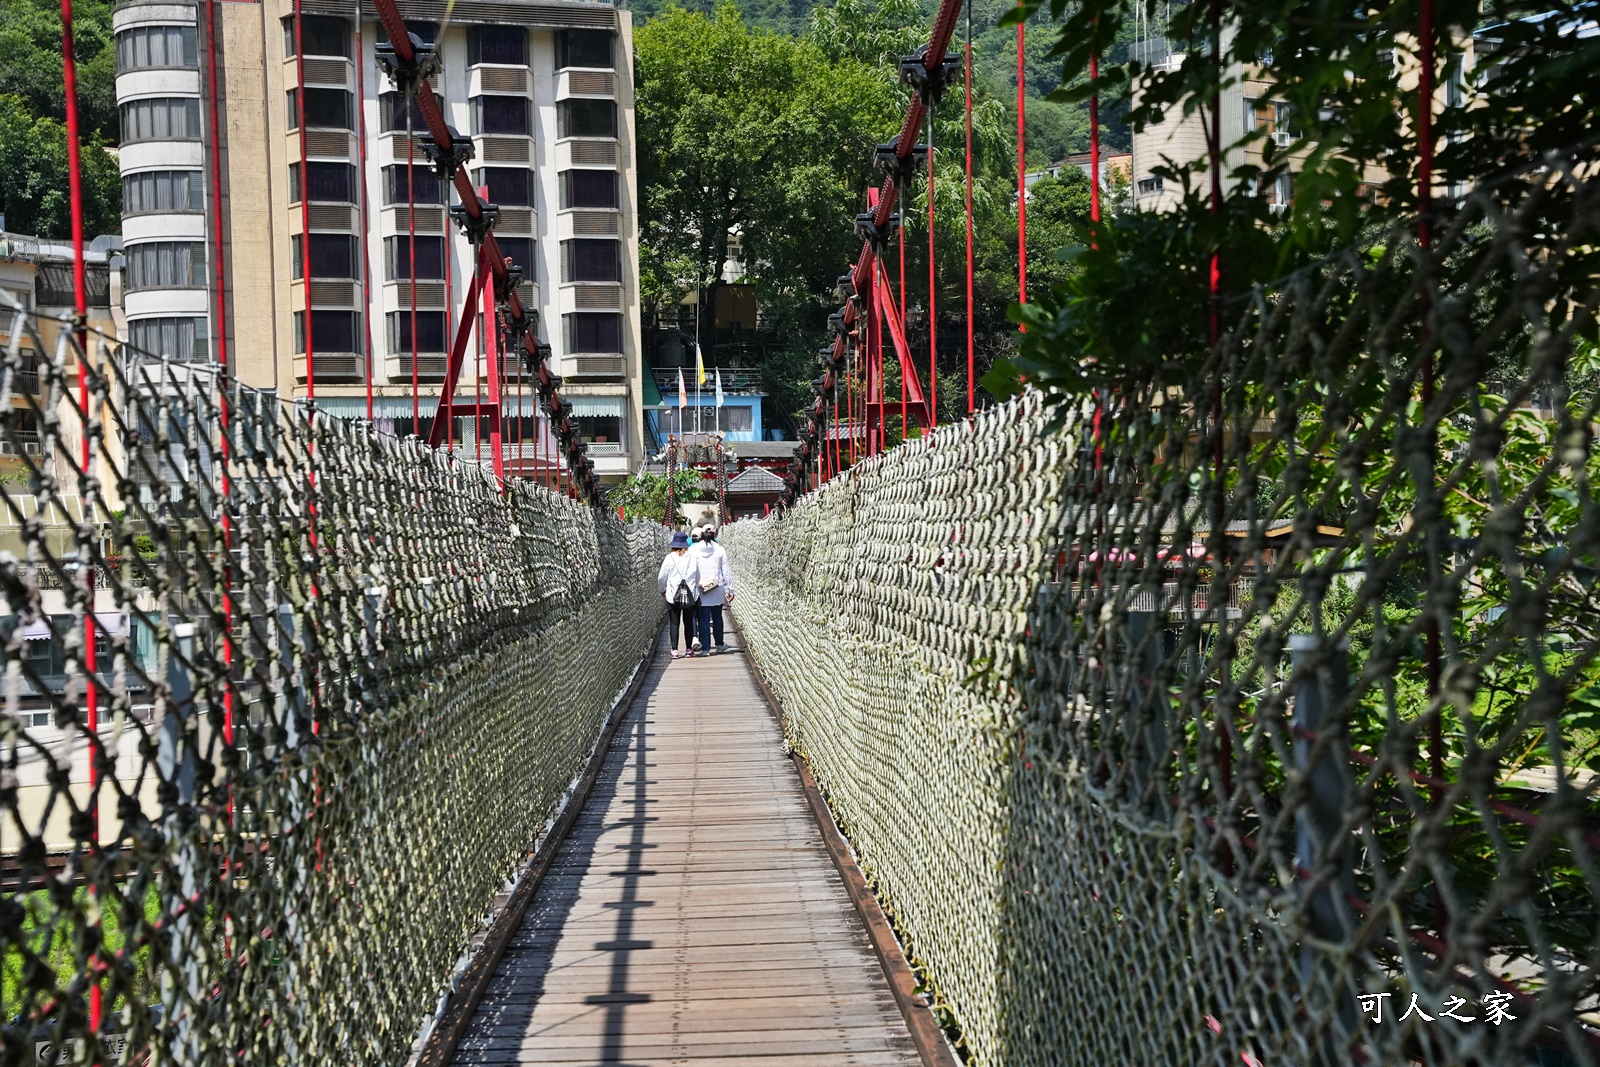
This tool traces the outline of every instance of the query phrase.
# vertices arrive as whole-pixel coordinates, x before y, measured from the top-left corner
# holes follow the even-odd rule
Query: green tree
[[[832,6],[818,5],[812,12],[808,38],[833,61],[852,60],[871,68],[892,83],[898,83],[898,61],[924,41],[926,17],[917,0],[837,0]]]
[[[870,175],[865,165],[874,144],[893,133],[897,94],[870,69],[855,61],[832,61],[816,44],[751,29],[730,4],[710,16],[673,7],[641,28],[635,38],[643,243],[649,250],[646,259],[661,270],[688,269],[687,286],[707,293],[718,284],[732,234],[740,234],[750,277],[765,307],[809,301],[829,286],[855,252],[845,212],[862,198]]]
[[[669,481],[667,475],[642,472],[633,475],[612,491],[609,500],[613,507],[621,507],[628,520],[662,523],[665,519]],[[675,471],[672,477],[676,498],[679,502],[697,497],[703,492],[701,476],[694,469]]]
[[[26,101],[12,95],[0,95],[0,200],[9,230],[62,239],[71,233],[66,127],[54,119],[35,115]],[[118,160],[97,134],[82,147],[81,164],[85,203],[85,232],[91,235],[120,232],[121,190]]]
[[[1091,218],[1091,183],[1087,175],[1076,167],[1068,167],[1059,176],[1038,181],[1029,190],[1027,245],[1028,249],[1030,285],[1047,287],[1063,282],[1075,269],[1068,258],[1089,241],[1088,229]]]
[[[19,96],[36,115],[65,120],[65,91],[61,51],[62,29],[59,5],[51,0],[0,0],[0,94]],[[81,0],[73,5],[78,98],[83,134],[98,134],[107,142],[116,142],[118,128],[115,93],[116,66],[112,25],[113,4],[104,0]]]

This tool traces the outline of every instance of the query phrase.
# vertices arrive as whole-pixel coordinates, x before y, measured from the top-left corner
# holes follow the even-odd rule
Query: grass
[[[35,1014],[55,993],[68,987],[81,971],[75,948],[85,923],[99,921],[103,946],[110,952],[120,952],[126,945],[119,907],[100,907],[85,886],[73,889],[70,906],[62,907],[55,899],[56,891],[46,889],[10,895],[10,904],[22,907],[22,944],[7,942],[0,957],[0,1008],[6,1021],[14,1020],[24,1013]],[[30,956],[35,956],[55,974],[54,986],[50,989],[28,988],[25,969]],[[158,888],[149,887],[143,902],[144,920],[152,923],[162,915]],[[133,965],[135,973],[142,973],[150,950],[144,946],[136,950]],[[122,1006],[120,1002],[110,1006],[113,1011]]]

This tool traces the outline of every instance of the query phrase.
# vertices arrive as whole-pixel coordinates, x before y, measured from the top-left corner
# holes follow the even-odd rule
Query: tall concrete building
[[[421,147],[424,124],[416,114],[407,140],[407,108],[376,61],[383,33],[371,4],[303,0],[297,36],[292,0],[205,4],[120,0],[116,12],[130,345],[184,359],[226,358],[244,382],[299,399],[314,390],[319,411],[365,418],[369,379],[378,430],[403,435],[428,427],[475,262],[474,250],[449,218],[452,190],[434,174]],[[457,0],[448,16],[441,0],[400,0],[411,34],[438,50],[444,69],[432,80],[449,124],[474,146],[471,180],[500,210],[495,232],[502,251],[523,268],[523,302],[540,313],[539,329],[602,479],[614,480],[637,468],[644,455],[630,15],[608,4],[566,0]],[[541,436],[531,389],[516,397],[514,360],[505,434],[511,470]],[[457,395],[487,394],[478,337],[467,355]],[[451,434],[458,447],[479,454],[475,420],[459,417]],[[218,227],[225,289],[221,323],[214,298]],[[424,424],[412,422],[414,374]]]

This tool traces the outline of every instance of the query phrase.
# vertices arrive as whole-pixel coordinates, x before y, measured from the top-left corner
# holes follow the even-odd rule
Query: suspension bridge
[[[1585,365],[1599,295],[1592,143],[1465,191],[1444,211],[1226,300],[1213,257],[1208,344],[1192,364],[1074,394],[1038,389],[945,426],[915,364],[883,258],[920,162],[915,130],[964,69],[948,52],[960,4],[942,4],[926,47],[903,64],[913,101],[856,228],[863,237],[781,509],[722,529],[736,587],[731,652],[681,662],[666,655],[656,574],[671,531],[610,513],[486,222],[473,291],[559,431],[562,481],[516,479],[431,446],[249,388],[215,366],[130,351],[70,320],[49,346],[36,313],[9,304],[0,371],[0,439],[27,478],[2,486],[10,549],[0,555],[7,714],[0,718],[1,1054],[6,1064],[995,1064],[1588,1064],[1600,1061],[1600,853],[1595,390]],[[428,89],[429,64],[390,0],[379,0],[395,81],[415,98],[470,220],[487,219]],[[885,352],[907,387],[899,417],[922,434],[889,448]],[[863,448],[829,433],[841,394]]]

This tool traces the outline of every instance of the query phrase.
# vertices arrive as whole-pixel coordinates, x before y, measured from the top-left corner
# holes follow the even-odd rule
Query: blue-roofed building
[[[657,441],[664,442],[669,435],[720,430],[729,442],[783,440],[784,430],[766,426],[763,419],[763,402],[766,395],[758,371],[741,368],[708,369],[706,382],[696,393],[694,368],[683,369],[685,407],[679,408],[679,368],[654,368],[653,375],[660,394],[659,403],[646,408],[646,420]],[[724,401],[719,409],[716,403],[716,377],[720,372]]]

